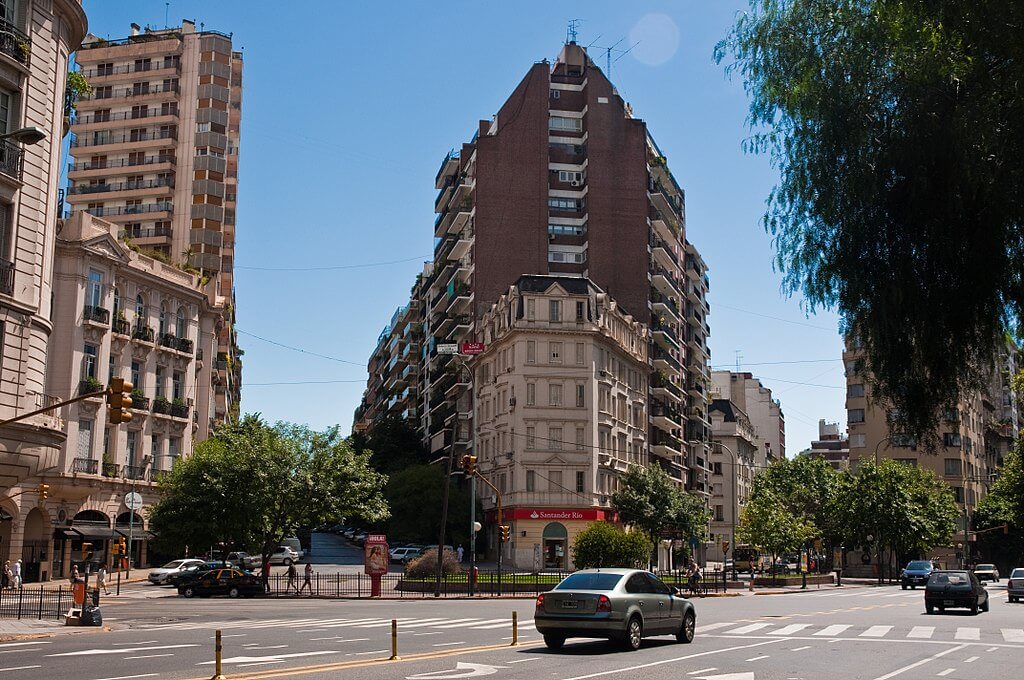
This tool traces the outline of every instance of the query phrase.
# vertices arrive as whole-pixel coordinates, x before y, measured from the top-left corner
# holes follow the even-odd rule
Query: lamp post
[[[9,133],[0,134],[0,140],[5,140],[9,139],[13,141],[28,145],[34,145],[45,139],[47,135],[45,131],[35,126],[20,128]]]
[[[879,541],[876,547],[876,551],[878,566],[878,582],[880,586],[884,582],[883,573],[881,536],[879,536]],[[877,443],[874,450],[874,454],[876,470],[876,479],[878,479],[877,474],[878,476],[877,468],[880,464],[880,448],[884,443],[891,442],[892,439],[892,435],[888,435]]]
[[[475,587],[474,578],[476,562],[476,475],[470,475],[470,494],[471,498],[470,517],[470,577],[468,581],[468,593],[470,597],[475,596]],[[470,382],[471,406],[470,418],[471,422],[471,439],[470,450],[472,455],[476,455],[477,446],[476,407],[476,392],[475,367],[466,362],[460,354],[453,354],[454,358],[469,375]],[[440,544],[438,549],[443,552],[443,544]],[[499,541],[498,551],[500,556],[501,546]],[[456,406],[456,422],[458,418],[458,410]]]
[[[730,536],[731,546],[734,552],[733,567],[733,580],[737,579],[735,554],[736,542],[735,534],[738,516],[738,498],[736,484],[736,480],[739,473],[738,466],[739,468],[738,454],[722,442],[717,440],[711,440],[712,446],[717,446],[728,451],[732,458],[732,462],[728,464],[733,465],[733,471],[731,475],[732,497],[730,505]],[[705,443],[697,440],[689,442],[692,445]],[[725,559],[725,554],[723,550],[723,560]],[[723,571],[725,566],[723,561]]]

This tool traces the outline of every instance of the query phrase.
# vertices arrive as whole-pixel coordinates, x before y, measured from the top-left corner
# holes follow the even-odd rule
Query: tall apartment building
[[[774,398],[771,389],[764,386],[760,379],[747,372],[716,371],[712,372],[712,398],[729,400],[741,410],[749,420],[759,443],[754,462],[756,467],[762,468],[774,461],[785,458],[785,420],[780,401]]]
[[[864,459],[887,458],[929,469],[950,486],[963,513],[953,542],[967,545],[975,539],[972,535],[965,541],[965,525],[992,482],[1004,455],[1019,435],[1022,418],[1019,404],[1010,386],[1010,379],[1019,364],[1018,349],[1010,340],[998,351],[995,365],[988,370],[989,389],[962,395],[956,408],[944,413],[939,433],[941,444],[936,451],[926,452],[909,435],[889,430],[890,415],[884,404],[872,400],[870,385],[864,370],[859,348],[849,343],[842,354],[846,368],[850,466],[855,469]],[[934,556],[950,560],[952,552],[939,548]]]
[[[726,555],[722,548],[722,541],[727,539],[732,547],[736,545],[735,533],[742,510],[748,500],[754,478],[758,470],[757,463],[764,449],[764,444],[746,412],[730,398],[714,398],[711,403],[710,410],[714,445],[711,455],[711,489],[710,508],[712,513],[710,525],[711,534],[715,537],[707,553],[707,559],[724,562]]]
[[[130,37],[110,41],[90,35],[75,56],[94,92],[79,101],[71,152],[77,161],[69,166],[68,200],[74,211],[85,211],[120,225],[120,237],[145,252],[195,268],[204,279],[215,281],[210,303],[222,309],[226,323],[220,328],[210,410],[217,422],[236,417],[240,397],[241,365],[235,330],[234,259],[242,82],[242,53],[233,50],[231,35],[208,30],[197,31],[194,22],[183,21],[181,27],[143,31],[133,23]]]
[[[511,541],[502,546],[506,563],[521,568],[573,568],[569,549],[577,533],[593,520],[612,518],[611,496],[618,488],[619,476],[631,465],[646,462],[649,329],[623,311],[611,297],[585,278],[551,275],[523,275],[479,322],[480,336],[487,349],[476,360],[478,430],[477,436],[478,468],[503,495],[505,524],[511,524]],[[497,546],[495,501],[485,492],[483,506],[489,517],[487,546]],[[470,444],[469,418],[456,421],[455,438],[459,445]],[[458,413],[471,413],[470,395],[464,389],[454,405]],[[463,371],[456,381],[466,379]]]
[[[845,470],[850,468],[850,438],[842,434],[838,423],[829,423],[822,419],[818,423],[819,438],[812,442],[810,448],[799,454],[825,460],[834,470]]]
[[[55,403],[59,396],[46,393],[46,370],[52,325],[54,246],[60,215],[59,189],[62,139],[66,133],[65,81],[71,55],[79,46],[87,32],[87,19],[78,0],[52,0],[45,2],[6,0],[0,3],[0,134],[6,135],[25,128],[37,128],[39,132],[0,139],[0,374],[0,421]],[[55,511],[36,494],[41,473],[59,464],[60,450],[65,438],[63,418],[52,412],[0,427],[0,559],[24,559],[24,575],[31,580],[38,579],[48,555],[39,549],[51,534]],[[20,484],[27,491],[14,496],[9,490]]]

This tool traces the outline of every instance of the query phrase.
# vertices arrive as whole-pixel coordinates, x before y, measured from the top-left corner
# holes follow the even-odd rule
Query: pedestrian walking
[[[457,548],[457,558],[459,563],[463,562],[464,553],[464,549],[462,545],[460,543]]]
[[[13,573],[11,567],[10,560],[6,560],[4,564],[3,572],[0,584],[4,590],[12,587]]]
[[[18,589],[22,589],[22,560],[18,559],[15,563],[13,569],[13,587]]]
[[[261,569],[261,577],[265,593],[270,593],[270,586],[269,582],[270,570],[270,563],[269,558],[265,558],[263,562]]]
[[[307,562],[304,568],[304,581],[299,591],[300,595],[308,586],[310,596],[312,596],[312,588],[311,579],[313,571],[311,563]]]
[[[97,578],[97,590],[103,589],[105,595],[109,595],[109,590],[107,586],[107,570],[105,564],[101,564],[97,573],[96,580]]]
[[[72,585],[81,580],[77,565],[73,565],[71,573],[69,579]]]
[[[291,591],[294,587],[296,594],[298,594],[297,571],[293,563],[288,566],[287,572],[288,582],[286,589],[286,592]]]

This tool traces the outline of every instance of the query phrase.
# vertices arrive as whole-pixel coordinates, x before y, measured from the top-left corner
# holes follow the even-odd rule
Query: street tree
[[[997,479],[986,496],[979,502],[972,519],[973,528],[979,531],[978,540],[980,546],[992,559],[1004,565],[1015,566],[1024,561],[1024,459],[1022,455],[1024,444],[1019,439],[1014,450],[1006,455]]]
[[[606,522],[593,522],[576,535],[572,548],[573,563],[577,569],[608,567],[639,568],[647,563],[652,551],[652,542],[640,531],[627,532]]]
[[[756,546],[761,552],[771,555],[773,566],[778,556],[796,551],[815,535],[814,526],[806,518],[791,511],[782,499],[769,490],[764,490],[756,496],[751,496],[741,512],[736,534],[739,541]]]
[[[612,497],[612,505],[619,513],[624,523],[639,528],[654,542],[659,541],[668,529],[673,529],[687,538],[704,536],[710,515],[701,499],[680,489],[672,478],[658,466],[643,466],[635,465],[630,467],[621,479],[619,489]]]
[[[190,547],[194,552],[210,546],[259,551],[266,559],[283,538],[301,527],[359,517],[371,522],[386,517],[389,511],[382,492],[386,478],[368,467],[368,453],[355,453],[336,427],[318,432],[304,426],[282,423],[271,426],[258,416],[247,415],[238,422],[221,425],[210,439],[197,444],[192,456],[178,461],[161,482],[161,497],[151,512],[151,524],[163,550],[176,553]]]
[[[896,406],[894,431],[909,433],[928,446],[936,442],[942,410],[955,405],[958,395],[979,385],[1009,322],[1024,317],[1024,124],[1024,40],[1024,3],[999,0],[750,0],[751,10],[740,15],[733,30],[715,49],[715,59],[741,78],[750,97],[748,151],[770,154],[781,178],[769,196],[764,225],[773,237],[786,291],[802,293],[810,308],[837,308],[845,330],[862,350],[875,401]]]
[[[431,544],[438,540],[438,527],[441,521],[442,497],[445,481],[445,469],[437,465],[414,465],[390,474],[384,493],[391,515],[387,522],[388,537],[398,540]],[[470,496],[467,488],[460,488],[456,479],[452,478],[447,481],[451,485],[448,509],[448,529],[446,543],[456,545],[468,542],[470,517]],[[478,499],[477,515],[483,517],[483,512]]]
[[[391,414],[375,422],[367,433],[353,433],[350,438],[350,443],[353,449],[360,452],[369,452],[371,467],[381,473],[390,474],[405,469],[410,466],[430,463],[429,452],[424,445],[418,432],[411,426],[407,420],[397,415]]]
[[[754,479],[750,497],[755,498],[766,492],[782,503],[789,512],[798,517],[804,518],[809,524],[812,538],[820,538],[829,546],[842,541],[843,527],[837,522],[836,505],[842,485],[842,476],[824,460],[807,456],[799,456],[793,459],[783,459],[775,461],[766,468],[758,472]]]

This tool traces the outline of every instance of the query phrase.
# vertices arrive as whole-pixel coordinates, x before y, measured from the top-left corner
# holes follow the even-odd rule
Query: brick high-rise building
[[[183,21],[181,27],[143,31],[133,23],[130,37],[110,41],[89,35],[75,57],[94,92],[79,101],[71,152],[76,160],[69,168],[68,200],[74,211],[86,211],[121,226],[121,237],[146,253],[196,269],[205,280],[215,281],[210,303],[224,310],[215,348],[216,358],[210,412],[215,422],[236,417],[240,395],[241,366],[234,325],[234,257],[242,79],[242,53],[233,50],[231,35],[208,30],[197,31],[194,22]]]

